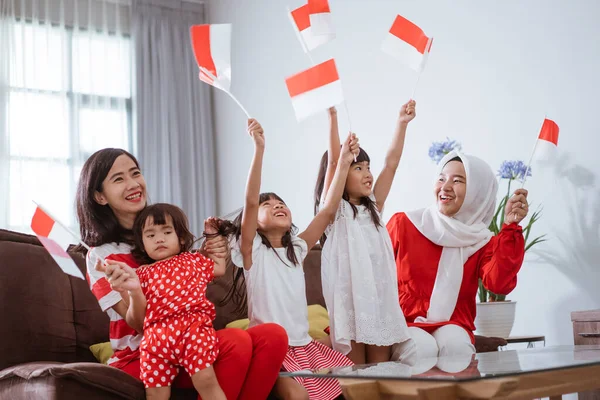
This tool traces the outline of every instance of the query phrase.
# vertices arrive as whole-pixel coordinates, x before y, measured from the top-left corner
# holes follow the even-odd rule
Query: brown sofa
[[[90,345],[108,341],[108,317],[100,309],[86,282],[63,273],[34,236],[0,229],[0,398],[13,400],[30,399],[145,399],[142,382],[117,369],[100,364],[88,349]],[[217,279],[209,286],[208,296],[217,306],[216,329],[223,329],[227,323],[246,315],[235,315],[233,305],[219,306],[220,301],[231,285],[231,275],[229,270],[225,277]],[[305,271],[308,303],[325,305],[321,290],[320,249],[316,248],[310,251],[304,265]],[[194,390],[173,390],[173,399],[196,399]],[[478,350],[495,350],[499,345],[486,339],[477,343]],[[81,270],[85,272],[84,258],[76,254],[74,258]]]
[[[143,385],[140,381],[119,370],[98,363],[89,349],[90,345],[108,341],[109,319],[99,307],[86,282],[63,273],[34,236],[4,230],[0,231],[0,399],[20,400],[25,399],[145,399]],[[208,296],[217,306],[216,329],[223,329],[227,323],[246,315],[235,315],[233,305],[218,306],[231,284],[231,275],[229,270],[225,277],[216,280],[209,286]],[[313,250],[309,255],[305,264],[309,304],[325,304],[320,289],[320,250]],[[173,390],[173,399],[196,399],[194,390]],[[76,264],[85,272],[85,262],[81,256],[75,255]]]

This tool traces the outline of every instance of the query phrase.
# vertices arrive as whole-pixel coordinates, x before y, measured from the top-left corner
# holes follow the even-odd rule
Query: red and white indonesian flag
[[[50,254],[62,270],[67,274],[83,279],[85,278],[75,263],[66,251],[74,239],[70,232],[48,215],[38,206],[35,211],[31,224],[32,229],[42,244]]]
[[[311,115],[336,105],[344,101],[343,91],[334,59],[332,59],[285,79],[298,122]]]
[[[190,28],[193,51],[197,62],[198,66],[207,70],[215,79],[201,71],[198,77],[203,81],[222,90],[228,91],[231,84],[231,24],[207,24],[205,25],[195,25]]]
[[[535,158],[539,160],[548,160],[552,159],[556,156],[558,143],[559,129],[558,125],[553,121],[546,118],[544,121],[538,137],[534,154]]]
[[[335,35],[335,31],[334,29],[328,0],[308,0],[310,24],[313,29],[313,34],[318,35]]]
[[[383,51],[396,58],[417,72],[421,72],[424,68],[430,51],[433,38],[426,36],[422,29],[410,21],[399,15],[398,15],[383,42],[382,47]]]
[[[290,17],[292,24],[293,24],[301,42],[304,46],[306,51],[311,51],[324,44],[335,39],[335,33],[316,35],[312,26],[311,26],[309,14],[309,6],[307,4],[290,12]]]

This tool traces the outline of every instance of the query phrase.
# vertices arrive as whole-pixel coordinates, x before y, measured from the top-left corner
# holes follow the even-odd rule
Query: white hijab
[[[464,202],[457,214],[452,217],[447,217],[438,211],[437,202],[425,209],[414,210],[406,213],[407,217],[426,238],[443,248],[428,311],[426,317],[419,317],[414,321],[432,323],[448,321],[453,314],[462,282],[464,264],[468,258],[488,243],[493,235],[488,228],[495,211],[498,184],[495,175],[489,165],[484,161],[476,157],[462,154],[453,150],[440,161],[438,175],[452,158],[460,156],[466,172],[466,193]]]

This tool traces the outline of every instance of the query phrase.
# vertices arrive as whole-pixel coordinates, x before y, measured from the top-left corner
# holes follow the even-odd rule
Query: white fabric
[[[413,346],[407,346],[404,342],[393,346],[391,360],[398,361],[411,366],[412,374],[419,374],[427,371],[436,366],[446,372],[459,372],[468,367],[470,363],[475,350],[470,337],[466,330],[456,325],[451,324],[440,327],[431,334],[420,328],[414,327],[409,327],[409,332],[412,339]]]
[[[338,78],[338,80],[317,88],[297,95],[291,98],[293,107],[298,121],[301,121],[316,113],[320,112],[343,102],[344,98],[341,81]]]
[[[381,47],[382,51],[399,60],[417,72],[421,72],[424,70],[428,57],[429,53],[426,49],[424,54],[420,53],[417,49],[410,44],[388,32],[385,37]],[[428,44],[427,48],[429,48]]]
[[[51,253],[51,255],[55,262],[56,262],[63,272],[72,276],[85,280],[85,278],[82,273],[73,260],[70,256],[64,257],[59,256]]]
[[[333,24],[332,17],[330,12],[321,12],[323,13],[311,14],[309,15],[310,23],[313,30],[313,35],[326,35],[328,36],[335,35],[335,30]]]
[[[294,265],[288,260],[285,248],[266,248],[257,232],[254,239],[252,249],[252,266],[249,270],[243,269],[247,288],[249,326],[252,327],[264,323],[277,323],[285,329],[288,335],[290,346],[303,346],[309,343],[312,339],[308,333],[309,328],[304,271],[302,265],[308,251],[306,242],[297,236],[292,240],[299,265]],[[240,251],[239,242],[235,241],[231,246],[231,260],[238,267],[243,268],[243,257]]]
[[[62,249],[67,250],[72,243],[77,243],[77,238],[63,227],[61,224],[55,221],[53,225],[51,230],[48,235],[48,238],[56,242]]]
[[[538,139],[536,143],[534,154],[534,159],[540,161],[551,161],[557,159],[558,150],[557,146],[551,142],[543,139]]]
[[[231,24],[212,24],[210,27],[210,50],[217,74],[218,87],[225,90],[229,90],[231,85]]]
[[[131,75],[132,67],[130,25],[131,5],[111,0],[75,0],[29,1],[0,1],[0,227],[30,233],[30,221],[35,209],[32,199],[42,203],[59,220],[74,231],[78,231],[73,204],[76,185],[83,162],[95,151],[105,147],[116,147],[132,150],[130,121],[132,112]]]
[[[138,154],[151,203],[164,202],[178,205],[184,210],[189,220],[191,232],[198,236],[204,229],[203,219],[216,214],[216,176],[212,111],[210,94],[211,88],[198,80],[198,68],[190,41],[190,26],[206,22],[205,4],[167,0],[133,0],[133,32],[135,39],[136,69],[136,111]],[[220,56],[216,56],[215,63],[221,63]]]
[[[452,151],[439,162],[439,173],[449,160],[457,156],[461,157],[466,173],[466,193],[463,205],[456,215],[448,217],[440,213],[436,203],[432,204],[429,208],[406,212],[407,217],[426,238],[443,248],[427,315],[415,318],[415,322],[431,323],[449,321],[454,311],[462,281],[464,264],[470,256],[487,244],[493,235],[488,228],[495,210],[497,190],[497,180],[489,165],[479,158],[462,154]]]
[[[305,45],[308,51],[311,51],[318,47],[331,41],[335,38],[335,34],[331,34],[317,35],[313,32],[313,27],[309,27],[300,32]]]
[[[385,226],[376,227],[366,206],[357,206],[358,212],[355,219],[350,203],[342,200],[334,222],[326,230],[327,239],[322,249],[322,265],[321,269],[323,292],[329,314],[331,338],[334,350],[347,354],[351,349],[351,341],[373,345],[386,346],[409,340],[407,325],[399,304],[395,262],[390,238]]]
[[[309,8],[308,4],[306,4],[288,13],[291,22],[304,51],[307,52],[311,51],[318,47],[335,39],[335,34],[316,35],[310,24]],[[304,21],[309,22],[306,27]],[[303,25],[305,29],[300,29]]]

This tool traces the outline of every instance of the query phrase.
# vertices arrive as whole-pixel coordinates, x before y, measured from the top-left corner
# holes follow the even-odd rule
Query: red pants
[[[263,324],[245,330],[231,328],[220,330],[216,332],[219,343],[219,354],[213,366],[218,380],[227,398],[231,400],[239,399],[260,400],[267,398],[278,376],[288,348],[288,339],[284,329],[276,324]],[[181,371],[175,380],[173,386],[181,388],[194,388],[191,379],[185,371]],[[121,369],[135,378],[140,379],[140,360],[136,359]]]

